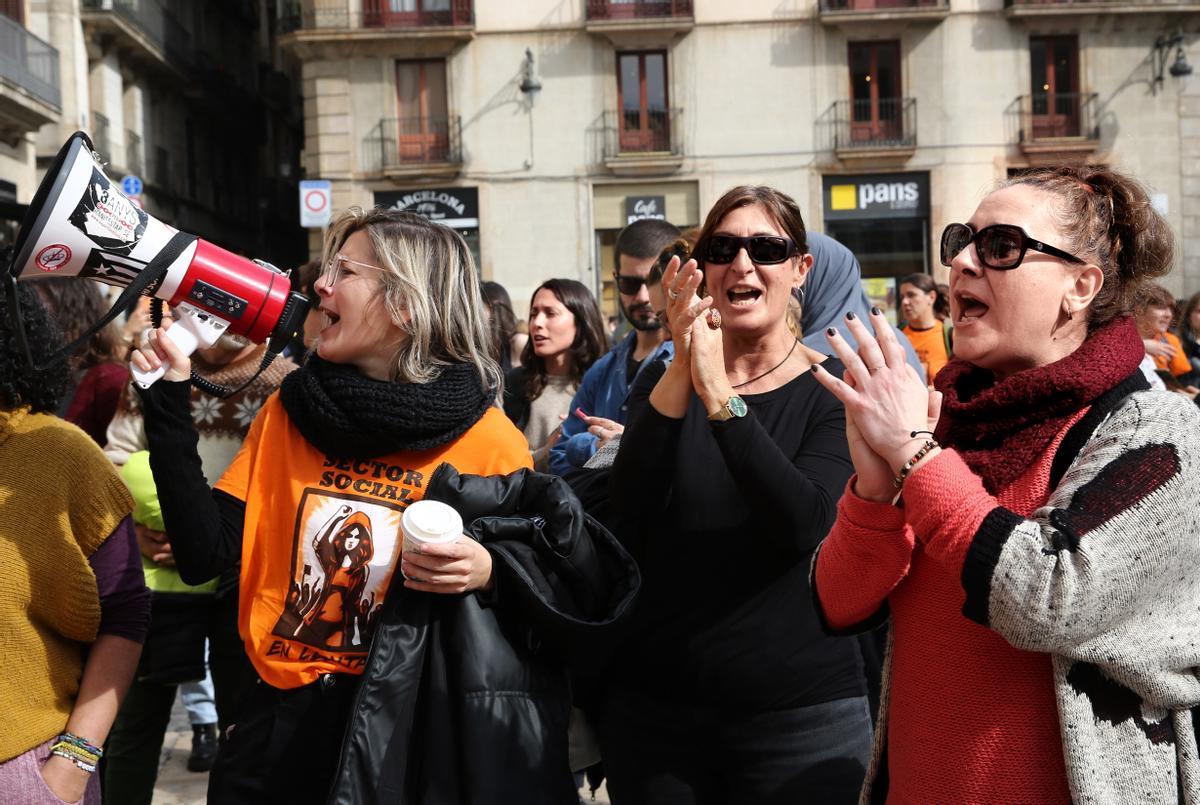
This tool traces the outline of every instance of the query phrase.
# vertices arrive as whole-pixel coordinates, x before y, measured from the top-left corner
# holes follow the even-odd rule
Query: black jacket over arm
[[[358,805],[401,802],[425,805],[559,805],[575,805],[577,796],[567,757],[567,728],[571,699],[564,658],[571,642],[612,624],[627,610],[640,583],[637,567],[613,536],[586,514],[561,478],[523,470],[504,477],[463,476],[444,464],[431,477],[424,498],[443,501],[460,511],[469,534],[492,553],[494,590],[489,594],[440,595],[417,592],[395,583],[385,600],[345,739],[330,802]]]

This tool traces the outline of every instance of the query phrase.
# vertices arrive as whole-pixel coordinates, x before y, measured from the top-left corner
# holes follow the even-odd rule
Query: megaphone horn
[[[15,257],[5,278],[8,283],[52,276],[75,276],[124,288],[110,312],[56,357],[69,353],[143,294],[161,299],[176,309],[176,323],[166,334],[186,354],[211,345],[226,331],[260,343],[270,340],[265,366],[295,334],[307,313],[308,301],[303,294],[291,292],[287,275],[270,265],[242,257],[162,223],[129,200],[106,176],[86,134],[76,131],[61,148],[41,184],[25,216],[15,244]],[[147,388],[169,368],[165,365],[148,374],[133,370],[136,383]],[[9,304],[21,342],[25,336],[13,293],[9,294]]]

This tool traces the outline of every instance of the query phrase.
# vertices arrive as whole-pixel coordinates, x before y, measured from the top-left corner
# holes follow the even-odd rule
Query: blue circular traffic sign
[[[121,187],[124,194],[128,196],[132,196],[141,195],[144,189],[142,180],[138,176],[132,175],[126,175],[121,180]]]

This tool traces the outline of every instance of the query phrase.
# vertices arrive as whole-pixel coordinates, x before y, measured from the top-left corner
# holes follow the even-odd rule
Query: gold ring
[[[722,318],[720,312],[714,309],[710,311],[709,322],[710,329],[719,329],[722,324]]]

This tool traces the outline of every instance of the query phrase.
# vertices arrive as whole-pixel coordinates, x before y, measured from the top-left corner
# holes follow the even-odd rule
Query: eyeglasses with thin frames
[[[365,268],[380,271],[387,270],[381,267],[349,259],[339,254],[334,256],[326,266],[320,277],[324,282],[326,286],[331,288],[336,285],[345,272],[347,265],[357,268]]]

